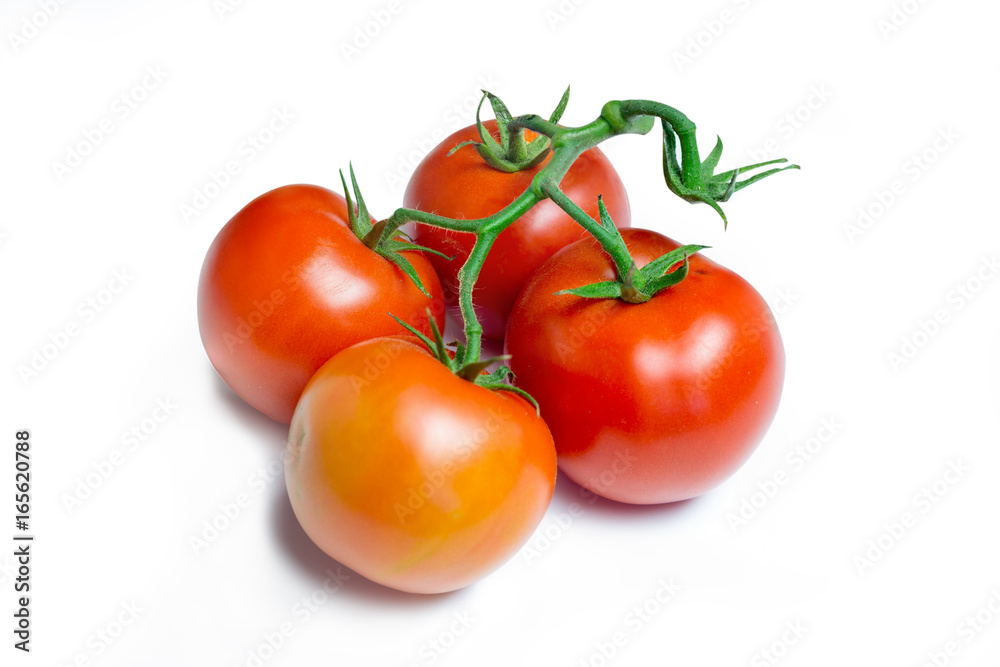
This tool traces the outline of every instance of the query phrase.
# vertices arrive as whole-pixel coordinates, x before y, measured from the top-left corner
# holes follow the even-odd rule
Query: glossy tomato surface
[[[443,326],[445,308],[440,283],[423,253],[406,253],[432,298],[427,298],[396,265],[365,247],[349,227],[346,200],[338,194],[315,185],[288,185],[263,194],[238,212],[215,237],[204,262],[199,282],[198,311],[200,333],[209,358],[224,381],[248,403],[275,420],[288,424],[302,389],[318,368],[337,352],[365,339],[398,333],[402,329],[388,314],[395,314],[428,334],[431,328],[424,309],[430,308],[439,326]]]
[[[504,173],[489,166],[472,146],[467,146],[448,156],[450,150],[462,141],[479,140],[477,128],[470,126],[451,135],[430,152],[417,167],[408,184],[404,197],[404,206],[452,218],[473,219],[485,217],[500,211],[528,188],[533,178],[549,159],[534,168],[514,173]],[[584,230],[549,199],[538,204],[500,235],[486,260],[475,288],[474,299],[485,336],[502,340],[511,308],[525,282],[542,263],[560,249],[587,236]],[[561,182],[562,190],[592,217],[598,220],[598,196],[603,194],[605,204],[618,228],[630,225],[630,209],[625,189],[612,165],[599,149],[593,148],[579,157]],[[456,257],[452,260],[429,256],[446,289],[446,297],[453,302],[457,299],[458,283],[457,274],[473,248],[475,235],[417,224],[414,239],[420,244]],[[496,121],[486,121],[485,126],[496,134]]]
[[[517,383],[539,401],[542,415],[553,433],[561,469],[575,482],[604,497],[635,504],[663,503],[696,497],[716,486],[738,469],[757,446],[776,413],[784,377],[784,349],[772,313],[762,297],[742,277],[699,254],[691,257],[688,277],[640,305],[554,294],[558,291],[616,278],[613,264],[598,244],[585,240],[566,248],[542,266],[525,287],[512,313],[505,344]],[[631,229],[622,233],[638,267],[678,247],[678,243],[652,231]]]
[[[500,566],[520,548],[540,522],[552,497],[556,473],[555,449],[549,431],[532,406],[512,393],[486,390],[454,375],[413,339],[389,337],[367,341],[340,352],[317,372],[303,393],[292,421],[285,458],[287,487],[294,512],[306,533],[325,553],[373,581],[407,592],[440,593],[467,586]]]

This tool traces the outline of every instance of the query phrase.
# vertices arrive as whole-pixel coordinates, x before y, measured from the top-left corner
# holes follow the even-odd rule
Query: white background
[[[657,3],[619,0],[483,3],[425,0],[330,3],[284,0],[49,1],[5,0],[0,11],[0,271],[3,329],[0,538],[12,536],[13,433],[30,427],[33,439],[33,653],[13,651],[13,546],[1,548],[3,665],[214,665],[271,665],[927,665],[1000,665],[1000,562],[997,421],[1000,282],[994,272],[1000,238],[994,209],[997,96],[996,2],[906,2],[893,27],[891,0],[809,3],[790,0]],[[241,206],[271,188],[300,181],[339,189],[337,171],[352,160],[373,213],[384,217],[400,204],[406,172],[435,139],[471,122],[481,86],[500,94],[514,113],[550,113],[567,83],[574,89],[564,123],[587,123],[610,98],[649,98],[676,105],[698,123],[703,152],[722,134],[724,169],[752,162],[752,154],[784,155],[804,166],[740,192],[727,206],[729,231],[709,208],[674,199],[661,182],[658,132],[605,145],[630,193],[634,223],[687,242],[713,245],[708,255],[743,274],[777,309],[789,364],[780,412],[759,450],[731,480],[699,499],[674,506],[631,507],[600,501],[569,516],[578,488],[561,479],[540,536],[501,570],[460,593],[425,597],[396,593],[352,575],[331,595],[322,586],[338,566],[310,544],[289,510],[282,475],[272,475],[287,430],[246,408],[216,377],[198,338],[194,297],[200,264],[215,233]],[[230,525],[196,553],[190,540],[240,498],[246,501]],[[277,109],[295,116],[251,161],[244,142],[266,128]],[[102,125],[111,128],[68,174],[55,167]],[[230,159],[241,169],[223,188],[208,187]],[[206,188],[212,197],[196,216],[181,214]],[[788,457],[811,440],[815,455],[801,466]],[[36,376],[22,372],[44,348],[51,354]],[[122,438],[135,427],[150,431],[134,450]],[[656,601],[663,580],[680,588],[669,602]],[[163,423],[150,422],[159,400],[173,406]],[[80,328],[60,350],[50,347],[72,323]],[[128,277],[124,290],[105,293],[117,270]],[[758,494],[780,472],[788,477],[769,497]],[[601,653],[617,632],[624,642],[608,660]],[[108,479],[92,476],[119,452]]]

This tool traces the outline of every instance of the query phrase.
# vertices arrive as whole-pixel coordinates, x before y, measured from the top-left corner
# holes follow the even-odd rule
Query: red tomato
[[[618,501],[640,504],[663,503],[695,497],[718,485],[742,465],[763,437],[776,412],[784,376],[784,350],[773,316],[763,298],[741,277],[699,254],[691,257],[688,277],[642,304],[553,294],[560,290],[617,278],[613,264],[597,243],[584,240],[569,246],[543,265],[525,287],[512,313],[506,343],[517,384],[535,397],[556,442],[560,468],[577,483],[598,494]],[[633,229],[622,232],[638,268],[678,247],[678,243],[652,231]]]
[[[389,337],[362,342],[339,353],[319,370],[303,392],[292,421],[285,460],[286,480],[292,507],[305,532],[327,554],[371,580],[399,590],[420,593],[440,593],[467,586],[500,566],[524,544],[541,520],[552,497],[556,473],[555,451],[550,433],[531,405],[511,392],[491,391],[455,376],[413,339]]]
[[[550,158],[533,168],[513,173],[502,172],[489,166],[473,147],[465,147],[448,157],[447,152],[460,142],[480,139],[476,127],[470,126],[451,135],[430,152],[418,166],[408,184],[404,197],[403,206],[453,218],[476,219],[494,214],[509,204],[529,187],[533,178]],[[587,233],[552,201],[546,200],[538,204],[499,236],[485,262],[475,288],[475,304],[486,338],[502,339],[510,311],[519,292],[532,273],[555,252],[572,242],[588,237]],[[604,201],[617,227],[629,227],[630,209],[625,189],[612,165],[599,149],[594,148],[582,154],[571,167],[561,183],[562,190],[592,217],[598,220],[598,195],[604,195]],[[429,256],[451,301],[457,300],[458,285],[457,274],[473,248],[475,235],[417,224],[414,238],[417,243],[455,257],[452,261],[434,256]],[[496,135],[496,121],[486,121],[485,125]]]
[[[209,357],[222,379],[248,403],[277,421],[288,423],[303,387],[319,367],[340,350],[366,339],[400,332],[400,325],[389,316],[390,312],[429,334],[431,327],[424,310],[430,306],[439,326],[443,326],[445,308],[440,283],[427,259],[420,253],[405,252],[433,299],[426,298],[396,265],[364,246],[349,227],[346,199],[331,191],[312,185],[289,185],[261,195],[236,214],[217,235],[205,259],[199,283],[198,312],[201,337]]]

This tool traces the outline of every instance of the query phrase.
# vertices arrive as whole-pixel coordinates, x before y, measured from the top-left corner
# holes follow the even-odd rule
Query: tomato
[[[553,257],[532,276],[513,309],[505,343],[517,384],[535,397],[552,432],[563,472],[583,487],[610,499],[637,504],[663,503],[696,497],[719,484],[743,464],[762,438],[776,412],[784,376],[784,349],[771,310],[761,297],[742,277],[699,254],[691,256],[688,277],[642,304],[553,294],[561,290],[617,278],[610,258],[592,240],[573,244]],[[621,232],[638,268],[678,247],[677,243],[652,231],[632,229]]]
[[[451,135],[431,151],[417,167],[408,184],[404,197],[404,206],[453,218],[477,219],[494,214],[509,204],[529,187],[534,177],[550,158],[530,169],[512,173],[501,172],[489,166],[472,146],[464,147],[450,156],[448,152],[460,142],[480,139],[476,127],[470,126]],[[475,288],[475,304],[486,338],[502,339],[510,311],[524,283],[543,262],[564,246],[587,237],[587,233],[551,200],[543,200],[499,236],[485,262]],[[592,217],[598,220],[598,195],[602,195],[609,212],[618,227],[629,227],[630,209],[625,189],[612,165],[599,149],[593,148],[581,154],[561,182],[562,190]],[[414,237],[417,243],[455,257],[451,260],[429,256],[444,285],[447,297],[453,301],[457,298],[458,286],[457,274],[473,248],[475,235],[417,224]],[[486,121],[484,125],[497,135],[496,121]]]
[[[555,449],[549,431],[532,406],[511,392],[489,390],[457,377],[413,339],[390,337],[370,340],[344,350],[323,365],[305,388],[292,420],[285,459],[286,480],[292,507],[305,532],[328,555],[373,581],[407,592],[438,593],[462,588],[496,569],[521,547],[542,519],[553,493],[556,471]]]
[[[366,339],[400,332],[400,326],[389,316],[390,312],[428,334],[431,329],[424,309],[430,307],[439,326],[443,326],[445,308],[441,286],[429,262],[421,253],[405,252],[432,298],[425,297],[399,267],[363,245],[349,227],[346,199],[331,191],[312,185],[290,185],[267,192],[249,203],[224,226],[211,245],[202,268],[198,296],[198,314],[201,337],[209,357],[222,379],[242,398],[272,419],[288,424],[302,389],[318,368],[338,351]]]

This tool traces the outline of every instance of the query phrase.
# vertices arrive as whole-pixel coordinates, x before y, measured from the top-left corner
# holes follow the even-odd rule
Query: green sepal
[[[687,277],[689,269],[689,257],[686,253],[682,259],[682,265],[676,269],[660,276],[651,279],[647,282],[646,289],[650,295],[655,295],[665,289],[679,283]]]
[[[425,313],[432,331],[434,346],[432,350],[440,361],[445,364],[448,368],[454,372],[456,366],[454,360],[448,353],[446,345],[444,343],[442,333],[436,323],[429,308],[425,308]]]
[[[382,243],[384,247],[400,252],[405,251],[417,251],[438,256],[450,261],[454,259],[456,255],[448,255],[440,251],[408,241],[402,241],[397,239],[393,239]]]
[[[677,196],[692,203],[702,202],[711,206],[721,217],[726,227],[729,222],[718,202],[727,202],[734,193],[764,178],[788,169],[800,169],[798,165],[793,164],[759,173],[737,182],[738,175],[765,166],[787,162],[786,158],[780,158],[742,167],[717,174],[714,173],[722,154],[723,146],[722,139],[717,137],[716,145],[702,162],[697,156],[683,156],[688,159],[699,159],[699,167],[700,183],[691,183],[686,181],[677,154],[677,140],[673,130],[664,118],[662,124],[664,132],[663,145],[663,171],[667,186]]]
[[[503,365],[491,374],[482,373],[493,363],[510,359],[510,355],[503,355],[466,364],[464,362],[467,350],[466,345],[458,341],[454,341],[446,346],[441,332],[432,316],[429,308],[425,310],[432,332],[432,338],[390,312],[390,316],[410,333],[419,339],[433,356],[457,376],[488,389],[512,391],[524,397],[535,406],[538,413],[538,405],[535,399],[521,389],[505,384],[504,380],[512,373],[509,367]],[[449,347],[455,347],[454,355],[449,354]]]
[[[340,174],[348,207],[349,224],[352,230],[365,246],[398,266],[426,298],[433,298],[426,289],[411,262],[400,253],[404,251],[417,251],[435,254],[450,260],[454,258],[432,249],[407,241],[387,237],[387,220],[378,221],[373,224],[351,163],[349,170],[351,177],[352,188],[348,188],[342,169]],[[409,239],[408,235],[397,229],[393,235],[399,235]],[[355,210],[355,198],[357,202],[357,210]],[[354,199],[350,196],[353,189]]]
[[[369,247],[373,249],[380,243],[386,243],[392,240],[396,240],[396,237],[401,237],[407,241],[412,242],[412,237],[401,229],[397,228],[392,233],[393,239],[388,239],[388,233],[386,230],[389,220],[378,221],[373,225],[371,230],[363,241]],[[417,248],[423,251],[432,252],[430,249],[422,247]],[[368,245],[368,241],[372,241],[375,245]]]
[[[425,297],[429,298],[433,298],[423,285],[416,270],[408,259],[399,253],[382,247],[378,252],[381,256],[395,264],[409,278]]]
[[[476,146],[479,142],[472,140],[468,140],[460,143],[451,148],[446,155],[449,157],[462,148],[466,146]]]
[[[512,173],[531,168],[541,163],[551,150],[549,137],[540,136],[531,141],[527,141],[523,129],[512,134],[508,129],[513,117],[501,99],[488,91],[483,90],[483,95],[477,108],[476,117],[476,125],[481,141],[468,141],[459,143],[448,152],[449,156],[465,146],[473,146],[484,160],[493,168],[506,173]],[[481,119],[481,112],[483,104],[488,98],[496,119],[500,141],[498,142],[486,128]],[[568,88],[552,116],[557,119],[561,116],[568,102],[569,90]]]
[[[500,361],[504,361],[510,359],[510,355],[501,355],[499,356],[462,365],[456,374],[468,381],[477,383],[480,377],[489,379],[492,375],[482,375],[482,372],[495,362]]]
[[[721,138],[717,134],[717,142],[710,154],[703,160],[701,167],[702,178],[707,181],[712,177],[717,166],[720,160],[723,149],[723,144]]]
[[[665,272],[677,263],[683,261],[689,256],[709,247],[702,245],[685,245],[670,252],[654,260],[639,270],[647,280],[652,280],[663,276]]]
[[[418,337],[427,348],[431,354],[449,369],[453,373],[457,371],[457,365],[444,344],[442,334],[435,321],[429,308],[425,309],[425,311],[432,333],[433,338],[429,337],[394,315],[390,314],[394,319],[411,333]]]
[[[422,332],[400,318],[391,313],[388,314],[409,332],[416,337],[436,356],[436,347],[434,342]],[[429,308],[428,310],[428,316],[430,316]]]
[[[664,136],[663,169],[668,188],[677,196],[691,203],[701,202],[709,205],[719,214],[724,223],[724,227],[728,227],[728,220],[722,209],[708,193],[693,189],[686,186],[683,179],[680,165],[677,158],[676,140],[672,131],[664,120]]]
[[[550,116],[549,121],[552,123],[558,123],[567,107],[570,95],[570,86],[568,86],[552,114]]]
[[[493,363],[510,359],[510,355],[503,355],[467,364],[464,363],[467,348],[462,342],[455,341],[445,346],[442,334],[428,307],[425,311],[429,321],[433,338],[428,336],[400,318],[390,313],[391,317],[424,344],[430,353],[453,373],[459,377],[490,390],[501,391],[511,391],[526,399],[536,408],[536,414],[540,415],[540,409],[536,400],[524,390],[504,382],[513,373],[509,367],[502,365],[494,372],[487,374],[482,373]],[[449,355],[448,347],[455,347],[455,356]]]
[[[715,178],[719,179],[723,179],[728,175],[732,174],[733,185],[732,192],[737,192],[745,187],[774,174],[791,169],[802,169],[799,165],[793,164],[780,168],[771,169],[754,175],[739,182],[734,181],[736,176],[749,170],[773,164],[785,163],[788,159],[780,158],[744,167],[717,175]]]
[[[687,193],[683,188],[683,182],[680,164],[677,158],[676,138],[668,125],[664,121],[663,156],[663,168],[665,179],[669,189],[675,194],[685,199]]]
[[[635,263],[631,262],[627,274],[623,279],[619,273],[621,288],[620,298],[633,303],[640,303],[648,299],[644,294],[645,276],[641,273],[637,274]],[[599,195],[598,200],[600,221],[602,228],[615,237],[616,241],[623,248],[627,247],[620,231],[614,223],[603,201],[603,195]]]
[[[408,241],[413,241],[413,238],[407,233],[401,229],[397,228],[395,232],[395,236],[399,236],[403,238]],[[388,220],[385,221],[388,222]]]
[[[533,405],[536,411],[536,416],[541,417],[540,411],[540,407],[536,399],[526,391],[516,386],[504,383],[488,384],[476,383],[485,388],[495,391],[506,391],[514,393],[523,398]]]
[[[501,365],[498,369],[491,374],[487,375],[478,375],[475,381],[476,384],[490,390],[497,391],[506,391],[514,393],[523,398],[533,405],[536,411],[536,416],[540,417],[540,407],[536,399],[526,391],[512,384],[505,382],[508,377],[512,377],[513,373],[511,369],[505,365]],[[509,358],[509,354],[489,360],[491,362],[501,359]]]
[[[483,89],[484,96],[489,99],[492,108],[496,119],[501,140],[500,145],[503,152],[508,153],[511,151],[511,137],[507,127],[514,118],[500,98]],[[478,121],[478,112],[477,114],[477,123]]]
[[[584,298],[603,299],[618,299],[634,304],[640,304],[648,301],[659,292],[682,281],[688,274],[690,255],[709,247],[701,245],[684,245],[654,260],[638,271],[633,263],[624,279],[617,281],[607,281],[591,284],[576,288],[559,291],[556,295],[572,295]],[[679,262],[683,264],[670,272],[666,272]]]
[[[374,223],[369,231],[362,239],[363,244],[370,249],[375,250],[377,249],[384,234],[387,223],[387,219]]]
[[[576,288],[562,290],[555,293],[555,295],[572,295],[585,298],[604,299],[612,298],[616,299],[621,297],[623,284],[618,281],[608,281],[590,284]]]
[[[607,231],[611,232],[620,238],[620,232],[611,217],[603,201],[603,194],[598,195],[599,211],[600,220],[601,224]]]
[[[343,172],[339,171],[348,207],[349,223],[352,230],[359,240],[365,240],[372,228],[371,218],[360,191],[354,172],[352,163],[349,163],[349,168],[354,194],[357,201],[357,212],[355,209],[355,204],[351,197],[351,192],[347,185]]]
[[[464,365],[467,349],[466,345],[460,341],[453,341],[447,345],[455,349],[455,354],[454,358],[458,367],[462,367]]]

